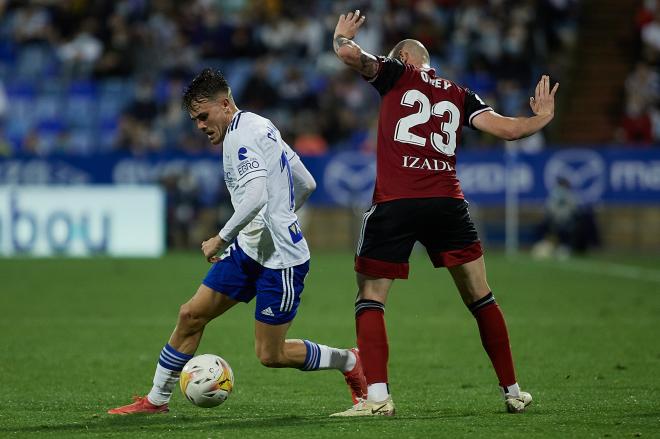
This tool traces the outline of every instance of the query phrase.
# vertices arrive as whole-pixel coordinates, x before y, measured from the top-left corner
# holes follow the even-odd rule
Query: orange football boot
[[[168,404],[158,406],[151,403],[146,396],[134,396],[133,398],[134,402],[130,404],[112,409],[108,410],[107,414],[118,415],[126,415],[140,413],[164,413],[169,412]]]
[[[367,384],[360,358],[358,348],[353,348],[349,350],[353,352],[356,358],[356,362],[354,368],[348,372],[344,372],[345,380],[351,392],[353,404],[357,404],[361,400],[367,398]]]

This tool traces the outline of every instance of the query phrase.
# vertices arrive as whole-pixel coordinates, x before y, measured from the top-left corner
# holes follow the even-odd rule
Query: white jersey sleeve
[[[234,213],[219,233],[219,235],[226,243],[230,243],[245,226],[252,221],[267,202],[267,198],[266,177],[259,177],[257,178],[250,178],[247,182],[243,184],[245,191],[242,202],[236,208]]]

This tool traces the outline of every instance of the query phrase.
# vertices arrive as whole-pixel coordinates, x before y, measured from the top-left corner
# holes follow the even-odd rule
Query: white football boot
[[[524,412],[526,407],[530,405],[533,401],[531,394],[527,392],[520,391],[520,393],[517,397],[509,394],[505,395],[505,403],[508,413],[520,413]]]
[[[385,400],[380,402],[376,402],[363,399],[358,401],[354,406],[344,411],[332,414],[330,417],[348,417],[371,416],[394,416],[395,412],[395,407],[391,396]]]

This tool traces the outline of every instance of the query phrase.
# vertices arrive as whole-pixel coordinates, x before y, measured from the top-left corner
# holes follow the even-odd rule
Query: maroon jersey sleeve
[[[463,125],[468,127],[473,128],[472,121],[474,117],[486,111],[492,110],[492,108],[488,105],[475,93],[471,90],[466,88],[465,90],[464,107],[464,112],[465,116],[464,118]]]
[[[400,60],[387,57],[379,56],[377,57],[379,65],[376,76],[372,78],[365,78],[369,82],[370,82],[379,93],[382,96],[386,94],[394,87],[397,82],[406,71],[406,67]]]

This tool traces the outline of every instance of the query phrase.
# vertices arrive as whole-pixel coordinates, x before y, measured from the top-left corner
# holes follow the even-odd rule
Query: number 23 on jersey
[[[428,97],[417,89],[412,89],[405,92],[401,100],[401,105],[410,108],[414,107],[416,103],[420,104],[418,111],[402,118],[398,121],[395,131],[394,138],[397,141],[422,147],[426,146],[427,139],[423,137],[410,132],[411,128],[428,122],[432,116],[442,117],[448,113],[448,120],[440,122],[440,129],[441,133],[432,132],[430,136],[431,145],[437,151],[448,156],[454,156],[457,144],[457,131],[460,126],[460,110],[455,104],[449,101],[441,101],[432,105]]]

